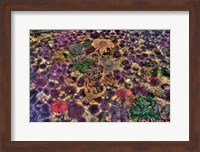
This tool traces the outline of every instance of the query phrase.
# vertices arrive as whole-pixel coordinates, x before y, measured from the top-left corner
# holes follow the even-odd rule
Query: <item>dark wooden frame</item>
[[[144,152],[148,151],[177,152],[181,151],[186,152],[191,152],[200,151],[200,97],[199,90],[200,83],[199,79],[200,75],[200,68],[199,64],[200,56],[200,0],[170,0],[166,1],[158,0],[116,0],[108,0],[105,2],[102,0],[0,0],[0,67],[0,82],[1,86],[0,97],[0,152],[7,152],[13,151],[22,152],[30,152],[37,151],[41,152],[62,151],[96,151],[112,151],[116,152],[121,151],[131,151]],[[87,142],[82,141],[76,142],[25,142],[27,141],[19,142],[15,142],[11,141],[11,11],[189,11],[190,15],[189,24],[190,27],[189,32],[189,68],[189,77],[189,104],[190,108],[189,115],[190,120],[189,129],[189,141],[185,142],[181,141],[177,142],[163,142],[159,141],[153,142],[148,141],[140,142],[97,142],[93,141]]]

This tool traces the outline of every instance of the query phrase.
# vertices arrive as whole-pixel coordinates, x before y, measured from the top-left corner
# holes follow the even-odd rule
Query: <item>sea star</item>
[[[103,80],[106,75],[111,73],[113,76],[113,71],[116,70],[122,71],[122,67],[121,69],[120,64],[117,59],[105,57],[100,57],[99,60],[99,64],[103,66],[103,71],[101,80]]]
[[[84,93],[86,96],[80,100],[83,102],[83,101],[87,101],[91,104],[98,104],[99,105],[99,103],[97,103],[94,99],[101,97],[105,92],[106,90],[105,86],[103,90],[103,91],[99,93],[95,94],[94,93],[94,89],[93,88],[89,86],[88,82],[89,81],[85,82],[84,91]]]
[[[110,40],[106,39],[96,39],[94,40],[93,41],[92,46],[97,50],[95,51],[99,51],[100,54],[103,55],[103,53],[108,51],[108,49],[112,50],[110,49],[114,48],[114,45]]]

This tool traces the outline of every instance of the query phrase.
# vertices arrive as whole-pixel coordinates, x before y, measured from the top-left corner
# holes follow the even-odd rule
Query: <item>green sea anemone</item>
[[[165,67],[166,68],[162,68],[162,75],[167,76],[165,77],[170,77],[170,69]]]
[[[154,67],[150,72],[153,77],[154,77],[158,76],[159,72],[159,68],[158,67]]]
[[[134,106],[130,107],[129,112],[130,112],[130,116],[133,120],[144,119],[151,119],[155,120],[159,119],[159,114],[154,111],[153,107],[156,103],[156,101],[151,97],[139,97],[137,98],[136,99],[136,106]]]
[[[71,69],[69,70],[72,71],[78,70],[82,73],[86,72],[90,67],[92,65],[92,61],[88,60],[85,59],[85,60],[74,63]]]

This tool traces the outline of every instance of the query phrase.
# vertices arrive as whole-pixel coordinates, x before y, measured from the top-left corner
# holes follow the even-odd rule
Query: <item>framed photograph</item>
[[[1,50],[0,61],[1,80],[0,109],[0,151],[6,152],[11,151],[118,151],[177,151],[184,152],[200,150],[199,140],[200,136],[199,84],[200,28],[200,0],[194,0],[189,1],[179,0],[166,2],[150,0],[140,2],[136,0],[109,0],[105,2],[98,0],[78,0],[74,1],[68,0],[55,1],[51,0],[26,0],[3,0],[0,4],[1,37],[0,46]]]

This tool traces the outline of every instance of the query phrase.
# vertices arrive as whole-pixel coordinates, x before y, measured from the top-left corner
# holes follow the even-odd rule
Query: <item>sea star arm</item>
[[[93,89],[89,86],[88,81],[86,82],[86,86],[89,91],[93,93]]]
[[[91,99],[87,101],[91,104],[95,104],[99,105],[99,103],[92,99]]]
[[[106,87],[104,87],[103,91],[95,95],[94,98],[98,98],[102,96],[105,92],[106,91]]]
[[[88,89],[85,85],[84,89],[84,93],[87,97],[88,93]]]

